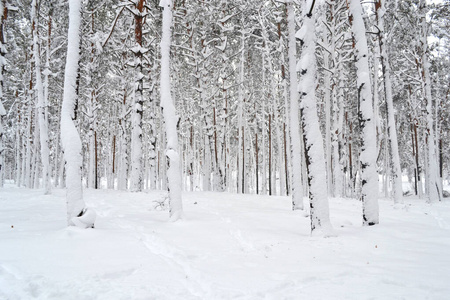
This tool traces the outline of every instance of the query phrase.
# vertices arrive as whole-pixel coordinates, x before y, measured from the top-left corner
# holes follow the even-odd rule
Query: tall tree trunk
[[[30,70],[30,83],[28,91],[27,100],[28,104],[27,111],[28,109],[27,116],[26,138],[25,151],[26,152],[25,159],[25,166],[24,179],[25,187],[32,188],[31,173],[31,167],[32,149],[33,141],[32,143],[33,134],[32,136],[33,120],[33,110],[31,106],[32,101],[31,97],[32,93],[32,76]]]
[[[326,161],[327,183],[327,187],[328,195],[331,196],[333,195],[333,183],[332,160],[332,156],[331,133],[331,76],[329,72],[330,64],[330,58],[328,52],[324,51],[324,56],[323,60],[325,70],[324,75],[324,91],[325,113],[325,153]]]
[[[22,178],[22,160],[21,156],[23,156],[23,153],[21,153],[22,136],[21,132],[22,122],[21,112],[19,108],[17,110],[17,114],[16,135],[16,141],[15,160],[16,164],[15,168],[16,172],[15,181],[16,184],[19,188],[22,184],[21,180]],[[0,106],[2,105],[0,102]],[[17,98],[17,93],[16,96]]]
[[[3,119],[6,115],[6,111],[3,105],[3,86],[4,84],[3,79],[3,75],[5,68],[5,63],[6,61],[4,57],[6,53],[5,40],[5,25],[7,14],[6,0],[0,0],[0,12],[1,16],[0,31],[0,187],[3,187],[4,181],[4,157],[3,136],[4,132],[3,123],[4,123]]]
[[[343,72],[341,68],[338,75],[338,92],[334,100],[334,105],[337,111],[337,120],[335,120],[333,146],[334,153],[333,157],[334,185],[334,197],[341,197],[345,195],[345,173],[343,169],[343,160],[345,150],[344,146],[343,137],[344,105],[344,87]]]
[[[50,123],[48,110],[49,104],[49,77],[51,73],[50,64],[51,52],[52,32],[53,8],[53,3],[50,3],[50,7],[48,12],[47,31],[46,59],[45,64],[44,73],[44,79],[43,83],[44,87],[44,100],[45,106],[44,110],[45,120],[47,120],[47,124],[49,127]],[[59,135],[57,133],[56,142],[56,150],[54,153],[54,161],[55,175],[57,170],[58,146]],[[49,170],[49,181],[52,176],[51,164],[50,163]],[[57,186],[58,181],[56,174],[54,177],[54,186]],[[49,148],[50,146],[50,139],[49,141]],[[59,111],[59,104],[58,109]]]
[[[315,0],[311,2],[306,0],[303,9],[303,15],[304,21],[301,29],[297,34],[303,44],[302,54],[299,63],[302,75],[300,79],[301,106],[303,127],[303,135],[305,150],[305,154],[308,177],[310,207],[311,229],[311,234],[321,230],[324,235],[332,235],[332,229],[329,217],[328,196],[326,186],[327,179],[323,140],[320,130],[320,125],[317,113],[317,108],[315,94],[316,61],[315,54],[316,40],[315,25],[315,15],[313,12]]]
[[[299,98],[299,94],[297,88],[297,82],[296,59],[297,55],[296,50],[295,25],[295,16],[293,2],[288,2],[288,26],[289,42],[288,55],[289,61],[290,111],[289,119],[291,139],[292,183],[292,210],[303,209],[303,190],[301,174],[301,154],[302,156],[301,146],[300,131],[299,126],[300,122],[299,117],[299,108],[298,104]]]
[[[370,74],[368,55],[368,47],[362,9],[361,4],[359,0],[349,0],[349,17],[353,32],[356,61],[357,75],[357,81],[359,108],[359,123],[362,135],[361,144],[360,164],[361,168],[361,190],[360,199],[363,205],[363,225],[374,225],[379,223],[378,194],[378,176],[376,168],[376,139],[374,138],[376,134],[374,120],[374,111],[372,103],[372,90],[369,73]]]
[[[285,174],[285,169],[284,171],[285,164],[283,163],[284,155],[282,135],[283,126],[281,126],[280,122],[276,121],[276,128],[278,151],[278,166],[280,186],[280,195],[282,196],[286,195],[286,188],[285,181],[286,183]],[[282,119],[281,113],[282,112],[278,112],[278,120]]]
[[[74,122],[76,119],[76,113],[78,102],[79,59],[81,14],[81,2],[77,0],[69,0],[69,25],[68,34],[67,57],[65,69],[64,92],[61,114],[61,138],[66,164],[66,178],[67,192],[66,196],[67,208],[67,220],[69,226],[88,227],[93,227],[95,220],[95,212],[86,208],[83,198],[82,183],[82,145],[80,137]]]
[[[176,221],[182,217],[182,199],[181,190],[182,182],[181,178],[180,161],[178,146],[178,140],[177,125],[179,120],[171,94],[170,65],[171,28],[172,24],[172,0],[161,0],[160,5],[163,9],[162,33],[161,46],[161,105],[163,110],[163,114],[165,122],[166,138],[167,138],[166,155],[168,162],[167,178],[169,185],[169,211],[171,220]]]
[[[119,159],[118,174],[118,190],[127,190],[127,177],[129,168],[128,159],[128,155],[129,153],[128,148],[128,144],[126,126],[126,121],[125,117],[127,113],[127,91],[125,79],[122,79],[122,85],[124,86],[123,91],[123,96],[120,107],[120,111],[119,115],[120,115],[118,122],[119,132],[119,139],[118,152],[120,155]]]
[[[442,197],[442,191],[438,181],[439,173],[438,175],[436,144],[434,129],[433,112],[430,72],[429,72],[428,51],[429,53],[427,37],[428,39],[428,25],[426,19],[425,5],[425,0],[420,0],[419,8],[421,11],[422,33],[420,41],[422,49],[422,77],[424,93],[426,104],[426,115],[427,129],[426,134],[427,146],[427,159],[428,163],[427,174],[427,183],[428,195],[427,200],[428,202],[441,201]]]
[[[210,191],[211,189],[211,159],[210,146],[209,139],[210,141],[207,131],[203,136],[203,147],[202,145],[203,151],[203,191]]]
[[[258,137],[257,128],[254,129],[256,130],[255,137],[255,176],[256,180],[255,189],[256,194],[259,194],[259,154],[258,141]]]
[[[392,172],[393,180],[393,197],[395,203],[403,203],[402,176],[398,146],[397,130],[395,122],[395,118],[393,102],[392,84],[391,77],[391,70],[386,48],[387,46],[384,29],[384,14],[386,13],[385,0],[380,0],[375,4],[377,15],[378,27],[380,31],[379,38],[380,55],[384,81],[385,98],[387,110],[387,116],[390,156],[392,159],[393,168]]]
[[[136,192],[142,191],[143,185],[143,171],[142,136],[143,132],[142,131],[143,103],[144,103],[143,94],[144,77],[143,70],[143,58],[142,37],[143,33],[142,29],[143,25],[143,15],[145,0],[139,0],[135,2],[136,12],[134,16],[135,20],[135,41],[136,45],[135,54],[135,60],[134,64],[135,68],[135,80],[136,84],[134,88],[133,96],[132,121],[131,148],[131,174],[130,179],[131,191]]]
[[[272,179],[273,179],[272,172],[273,172],[272,167],[273,158],[272,157],[272,113],[270,110],[269,114],[268,131],[268,147],[269,151],[268,158],[268,164],[269,178],[268,176],[269,182],[268,180],[269,188],[269,195],[272,195],[273,184]]]
[[[50,169],[50,156],[48,132],[48,122],[46,114],[46,109],[47,103],[45,103],[44,94],[44,90],[41,73],[40,44],[38,26],[39,26],[38,21],[37,1],[33,0],[31,10],[32,20],[34,59],[35,64],[36,86],[35,84],[38,100],[36,104],[38,118],[37,121],[39,125],[40,146],[41,160],[43,171],[42,171],[44,190],[44,194],[51,194]]]

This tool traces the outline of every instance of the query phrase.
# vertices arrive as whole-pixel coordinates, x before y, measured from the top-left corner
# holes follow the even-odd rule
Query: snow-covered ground
[[[96,229],[67,228],[64,190],[54,190],[53,195],[43,196],[41,190],[20,189],[8,184],[0,193],[0,299],[108,299],[376,299],[450,299],[450,201],[430,205],[421,200],[406,197],[404,207],[394,207],[390,201],[380,200],[380,226],[361,227],[361,203],[351,199],[330,199],[330,211],[332,223],[338,236],[328,238],[310,236],[309,220],[303,211],[290,211],[290,198],[200,192],[184,193],[185,219],[177,222],[168,222],[168,212],[155,208],[156,202],[164,197],[163,192],[135,193],[106,190],[85,190],[85,200],[98,214]]]

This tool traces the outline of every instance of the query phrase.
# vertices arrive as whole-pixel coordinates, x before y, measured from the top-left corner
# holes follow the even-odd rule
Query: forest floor
[[[337,237],[310,236],[309,219],[303,211],[290,211],[290,198],[205,192],[184,192],[185,219],[177,222],[168,222],[168,212],[160,209],[157,204],[166,196],[163,192],[133,193],[109,190],[85,190],[85,200],[97,213],[96,229],[82,229],[66,226],[65,190],[54,189],[52,195],[42,196],[42,190],[21,189],[8,184],[0,192],[0,300],[27,299],[102,299],[106,300],[127,299],[383,299],[450,299],[450,199],[430,205],[414,197],[406,197],[404,205],[394,206],[391,201],[380,199],[380,224],[372,227],[361,227],[361,204],[353,199],[334,198],[330,200],[330,215]]]

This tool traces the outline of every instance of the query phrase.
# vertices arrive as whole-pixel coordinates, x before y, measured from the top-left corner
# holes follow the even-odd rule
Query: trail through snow
[[[380,224],[372,227],[361,227],[361,204],[353,199],[330,199],[330,219],[338,236],[329,238],[310,236],[308,219],[302,211],[292,211],[290,198],[205,192],[184,193],[185,218],[177,222],[168,222],[168,212],[155,209],[155,201],[161,201],[166,195],[161,191],[140,193],[106,190],[85,190],[85,202],[97,212],[96,229],[66,228],[64,190],[54,190],[52,195],[43,195],[42,190],[20,189],[8,184],[0,192],[0,300],[23,299],[272,299],[447,299],[450,294],[450,258],[447,253],[450,246],[450,203],[446,201],[430,205],[416,198],[405,198],[405,206],[396,206],[388,200],[380,200]]]

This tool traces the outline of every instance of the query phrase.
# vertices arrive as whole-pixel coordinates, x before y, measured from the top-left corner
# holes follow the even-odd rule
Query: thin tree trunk
[[[255,164],[255,168],[256,186],[255,188],[256,194],[259,194],[259,157],[258,138],[258,134],[256,131],[255,136],[255,160],[256,160]],[[257,130],[257,129],[258,128],[254,129]]]
[[[330,67],[329,59],[329,55],[325,50],[324,57],[324,66],[327,70],[324,72],[324,88],[325,92],[324,96],[325,108],[325,149],[326,161],[327,183],[327,187],[328,195],[331,196],[333,195],[333,183],[332,160],[331,137],[331,77],[328,71]]]
[[[22,121],[21,112],[19,108],[17,110],[17,118],[18,118],[16,126],[16,146],[15,157],[16,167],[15,165],[16,172],[15,183],[19,188],[22,184],[22,160],[21,156],[23,156],[23,153],[21,153],[22,136],[20,128],[22,127]],[[17,94],[16,92],[16,96],[17,98]],[[1,102],[0,105],[2,105]]]
[[[99,177],[98,176],[98,153],[97,136],[97,131],[94,131],[94,145],[95,149],[94,154],[95,154],[94,161],[94,188],[96,189],[100,188],[98,186]]]
[[[242,172],[242,176],[241,181],[242,179],[241,187],[242,185],[242,191],[241,191],[244,195],[245,191],[245,176],[246,178],[245,169],[246,162],[245,149],[245,128],[246,127],[242,126],[242,160],[241,158],[242,164],[241,163]]]
[[[287,131],[286,127],[286,123],[283,123],[283,143],[284,155],[284,159],[285,179],[285,186],[286,194],[288,197],[290,193],[289,190],[290,186],[289,185],[289,174],[288,165],[289,165],[288,161],[288,157],[287,152],[288,146],[287,135],[286,131]]]
[[[32,188],[31,173],[31,167],[32,147],[33,143],[32,142],[32,131],[33,115],[33,111],[31,107],[31,100],[30,96],[31,92],[30,92],[28,100],[29,102],[28,113],[26,133],[26,150],[25,163],[24,182],[26,187],[28,188]],[[30,79],[30,86],[32,81]]]
[[[269,174],[269,178],[268,176],[269,182],[268,181],[269,187],[269,195],[272,195],[272,114],[270,111],[269,115],[268,132],[268,146],[269,152],[268,156],[269,164],[268,168]]]

